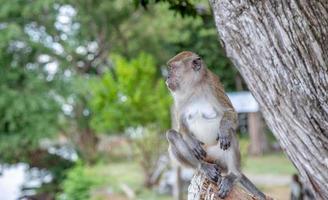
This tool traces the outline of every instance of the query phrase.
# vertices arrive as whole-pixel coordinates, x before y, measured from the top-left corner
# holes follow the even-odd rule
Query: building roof
[[[233,105],[233,106],[238,113],[242,113],[257,112],[260,110],[259,105],[253,96],[249,91],[242,91],[240,92],[231,92],[227,93],[227,94]]]

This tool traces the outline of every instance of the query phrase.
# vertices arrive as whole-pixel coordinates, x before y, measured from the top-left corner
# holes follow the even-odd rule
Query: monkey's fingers
[[[231,143],[230,138],[228,137],[220,137],[219,141],[220,143],[220,148],[224,150],[226,150],[230,147]]]
[[[196,148],[193,148],[193,152],[194,156],[199,160],[202,160],[206,158],[206,152],[204,150]]]
[[[202,151],[201,154],[201,160],[205,160],[205,159],[207,155],[205,151]]]
[[[202,148],[201,149],[201,153],[202,157],[206,158],[205,157],[207,156],[207,152]]]
[[[193,140],[192,149],[194,154],[198,160],[204,160],[206,158],[207,154],[202,145],[203,143],[197,140]]]
[[[217,183],[220,178],[221,178],[219,169],[216,164],[212,164],[203,162],[201,164],[201,169],[206,175],[210,180],[216,183]]]
[[[198,151],[194,148],[193,150],[192,148],[193,152],[192,152],[197,159],[197,160],[201,160],[201,156],[199,152],[196,152]]]

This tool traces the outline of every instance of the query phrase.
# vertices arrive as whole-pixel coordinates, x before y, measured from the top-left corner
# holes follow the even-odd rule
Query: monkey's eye
[[[201,58],[197,58],[193,60],[192,63],[192,67],[194,71],[199,71],[201,68],[202,63]]]

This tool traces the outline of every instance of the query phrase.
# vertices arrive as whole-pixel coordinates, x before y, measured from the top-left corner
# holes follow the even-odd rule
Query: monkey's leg
[[[240,182],[243,187],[246,188],[247,191],[256,196],[261,200],[265,200],[265,195],[259,190],[256,187],[245,175],[241,173],[240,168],[240,166],[239,151],[233,151],[233,149],[237,149],[236,144],[237,143],[232,143],[232,144],[231,148],[227,151],[222,150],[218,147],[221,151],[221,155],[222,157],[216,161],[220,166],[220,164],[227,167],[223,169],[226,169],[228,174],[227,175],[222,177],[222,181],[218,182],[219,192],[218,190],[218,195],[222,198],[224,198],[229,194],[236,182]],[[211,155],[211,151],[207,153]],[[232,140],[235,141],[237,140]]]
[[[217,165],[221,166],[225,175],[222,178],[221,182],[217,183],[219,190],[217,195],[221,198],[225,198],[229,193],[232,189],[235,183],[239,180],[241,175],[240,170],[240,157],[237,138],[233,136],[232,135],[231,146],[228,150],[221,149],[220,144],[214,145],[216,146],[211,146],[206,149],[208,156],[213,158],[217,164]]]
[[[221,183],[217,186],[219,186],[219,190],[218,194],[220,198],[224,198],[229,194],[233,187],[235,183],[236,182],[240,182],[243,187],[244,187],[251,193],[259,198],[259,200],[265,200],[266,198],[265,194],[264,194],[258,189],[256,187],[244,174],[240,174],[236,175],[235,173],[229,173],[227,176],[223,177]]]
[[[181,164],[185,166],[200,170],[201,171],[207,175],[213,182],[218,182],[219,176],[220,178],[220,171],[221,171],[216,164],[214,164],[208,163],[198,159],[194,154],[193,150],[192,150],[184,139],[183,139],[182,135],[174,130],[169,130],[167,133],[167,138],[170,144],[169,149],[171,156],[172,156]]]
[[[241,175],[240,170],[240,156],[236,137],[232,136],[231,145],[231,146],[228,150],[220,149],[219,147],[219,151],[218,153],[220,156],[219,160],[216,161],[220,163],[224,166],[226,166],[226,171],[227,175],[222,177],[222,181],[218,184],[219,189],[218,194],[220,198],[224,198],[229,194],[233,187],[236,182],[240,180]]]
[[[218,194],[220,198],[224,198],[229,194],[233,187],[235,182],[236,182],[237,178],[237,175],[236,175],[232,173],[231,173],[226,176],[222,177],[222,179],[221,183],[218,184],[219,188],[219,190]]]
[[[188,145],[192,150],[194,154],[198,160],[205,160],[206,156],[206,152],[203,147],[203,143],[195,138],[191,133],[187,134],[185,134],[184,133],[183,138]],[[187,127],[186,119],[185,117],[181,117],[179,125],[180,123],[179,131],[186,133],[188,133],[189,131]]]

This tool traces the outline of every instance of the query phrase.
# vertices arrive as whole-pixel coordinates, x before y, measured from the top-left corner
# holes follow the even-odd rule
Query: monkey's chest
[[[217,139],[218,133],[220,116],[214,108],[209,104],[205,102],[203,103],[193,104],[187,107],[185,117],[185,121],[188,128],[191,133],[200,141],[206,144],[207,145],[213,145],[217,144],[216,137]]]

